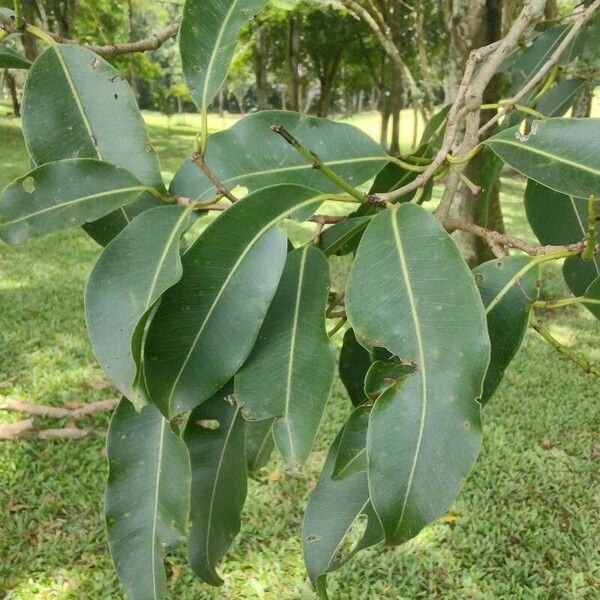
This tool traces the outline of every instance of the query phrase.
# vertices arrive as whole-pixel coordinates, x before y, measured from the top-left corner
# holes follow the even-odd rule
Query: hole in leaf
[[[28,193],[32,193],[36,188],[35,181],[33,177],[29,176],[22,180],[22,186],[25,192]]]
[[[475,276],[475,280],[477,284],[479,284],[483,283],[484,279],[484,277],[481,273],[477,273]]]
[[[368,523],[368,517],[366,514],[362,513],[355,519],[342,540],[334,556],[334,560],[337,562],[342,561],[346,557],[353,553],[365,534]]]
[[[215,419],[202,419],[197,421],[197,424],[201,427],[205,429],[214,430],[219,429],[220,425],[219,421]]]

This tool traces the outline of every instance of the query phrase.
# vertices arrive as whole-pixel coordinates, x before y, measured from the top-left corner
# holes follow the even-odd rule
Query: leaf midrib
[[[66,202],[42,209],[11,221],[7,221],[0,223],[0,227],[4,228],[19,222],[37,217],[42,214],[64,208],[71,205],[90,200],[107,196],[124,194],[139,191],[140,193],[148,189],[144,186],[134,186],[126,188],[120,188],[77,198]]]
[[[394,537],[402,526],[410,494],[422,443],[428,406],[427,374],[424,349],[420,323],[408,268],[396,217],[400,206],[397,205],[390,210],[391,222],[403,277],[407,292],[416,340],[419,362],[418,366],[421,374],[422,389],[421,400],[421,414],[416,446],[400,516],[394,532]]]

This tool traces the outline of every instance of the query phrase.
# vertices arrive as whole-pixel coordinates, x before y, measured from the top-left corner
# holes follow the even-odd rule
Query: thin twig
[[[532,323],[533,329],[537,331],[542,337],[546,341],[556,350],[580,367],[584,372],[598,376],[600,376],[600,368],[591,363],[584,357],[578,354],[558,341],[540,321]]]
[[[203,155],[197,152],[192,155],[191,160],[204,174],[215,187],[219,196],[221,197],[225,197],[234,203],[238,200],[225,186],[209,167],[206,162]]]

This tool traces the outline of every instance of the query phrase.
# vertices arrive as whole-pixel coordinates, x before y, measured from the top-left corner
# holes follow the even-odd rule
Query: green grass
[[[370,549],[330,579],[331,598],[342,600],[461,599],[595,599],[600,585],[597,467],[600,456],[598,384],[552,350],[534,334],[529,334],[499,391],[485,411],[485,441],[480,459],[452,511],[458,518],[454,525],[435,523],[401,549]],[[73,442],[0,442],[0,589],[8,599],[122,599],[107,551],[102,514],[102,490],[107,471],[102,438]],[[83,291],[86,278],[100,249],[79,230],[53,235],[16,247],[0,246],[0,394],[59,406],[65,402],[88,402],[114,396],[115,391],[90,389],[88,379],[101,377],[87,340],[83,316]],[[325,450],[351,406],[337,380],[314,457],[299,475],[282,472],[263,485],[251,481],[242,531],[222,569],[226,586],[214,591],[191,577],[182,553],[169,559],[171,599],[235,599],[297,600],[312,597],[302,562],[299,533],[303,506],[323,461]],[[600,360],[597,322],[580,306],[548,314],[550,329],[565,343],[574,344],[591,359]],[[193,129],[177,123],[169,133],[163,120],[149,116],[150,127],[167,179],[190,149]],[[3,185],[26,170],[27,160],[17,122],[0,118],[0,181]],[[531,235],[522,215],[523,182],[505,178],[503,200],[509,228],[521,235]],[[556,267],[547,268],[546,293],[564,295]],[[100,429],[108,426],[106,414],[90,419],[87,425]],[[346,263],[335,259],[333,277],[342,278]],[[273,460],[266,472],[275,473],[280,466]],[[0,415],[4,422],[17,417]]]

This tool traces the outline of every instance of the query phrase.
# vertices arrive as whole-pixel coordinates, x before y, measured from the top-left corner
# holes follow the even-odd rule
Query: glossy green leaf
[[[130,402],[123,398],[113,415],[107,437],[107,454],[110,468],[105,497],[105,509],[109,547],[122,585],[131,600],[157,600],[165,597],[166,579],[164,560],[166,552],[178,546],[184,539],[189,509],[190,463],[187,450],[183,442],[155,407],[147,406],[138,414]]]
[[[271,125],[282,124],[304,144],[318,154],[321,160],[352,185],[357,186],[374,177],[388,161],[388,157],[378,144],[358,128],[346,124],[284,111],[264,111],[246,117],[227,130],[211,135],[206,155],[206,162],[229,190],[241,185],[251,191],[277,184],[298,184],[326,192],[336,193],[340,191],[333,183],[299,156],[282,138],[271,131]],[[176,195],[200,199],[210,199],[215,193],[215,188],[193,163],[188,159],[176,174],[171,186],[171,192]]]
[[[401,204],[380,212],[367,228],[360,243],[347,285],[346,310],[358,339],[367,347],[383,346],[403,361],[416,364],[416,372],[390,387],[375,402],[370,420],[367,446],[370,498],[381,521],[388,544],[399,544],[416,535],[422,527],[438,518],[451,505],[479,453],[481,434],[479,397],[489,361],[490,347],[483,305],[471,274],[454,243],[434,216],[415,204]],[[372,291],[377,289],[376,302]]]
[[[588,210],[588,203],[586,199],[577,198],[556,192],[534,181],[529,179],[525,194],[525,205],[527,217],[533,231],[542,244],[563,245],[580,242],[585,238],[587,232]],[[570,257],[565,260],[563,268],[563,275],[571,291],[577,296],[581,296],[595,279],[600,276],[600,258],[596,255],[592,261],[584,261],[578,256]],[[600,202],[596,202],[596,210],[600,213]],[[600,222],[596,230],[600,233]]]
[[[245,438],[246,448],[246,456],[247,466],[249,473],[255,473],[265,466],[269,460],[274,446],[274,442],[272,432],[274,419],[268,419],[263,421],[246,421],[246,434]]]
[[[539,288],[539,264],[529,257],[517,255],[487,262],[475,268],[473,272],[486,310],[491,347],[491,357],[483,388],[482,403],[489,401],[502,379],[505,371],[520,347],[528,326],[532,302],[537,299]]]
[[[600,197],[600,119],[578,119],[553,118],[542,121],[533,121],[530,134],[522,135],[517,128],[505,129],[484,142],[509,165],[524,175],[556,191],[575,196],[586,198],[592,194]]]
[[[600,319],[600,277],[597,277],[591,284],[586,291],[583,297],[584,299],[584,306],[598,319]]]
[[[319,243],[320,248],[327,257],[337,253],[346,254],[346,248],[349,242],[361,234],[364,230],[372,218],[371,214],[366,216],[351,218],[324,229],[320,236]]]
[[[293,468],[306,461],[309,456],[330,391],[335,367],[335,354],[325,329],[325,312],[329,289],[329,265],[324,255],[311,244],[288,254],[282,277],[251,354],[235,378],[235,393],[245,418],[258,421],[276,417],[273,427],[274,440],[287,465]]]
[[[23,99],[23,134],[31,158],[38,165],[63,159],[78,158],[97,158],[128,170],[145,185],[164,191],[157,157],[150,143],[144,122],[136,104],[133,92],[121,74],[103,59],[85,48],[74,45],[57,45],[49,48],[37,58],[30,70],[25,87]],[[145,194],[133,204],[117,211],[96,223],[86,226],[87,233],[104,245],[136,215],[150,207],[159,205],[160,201],[149,194]]]
[[[85,303],[87,325],[94,352],[102,368],[123,394],[139,406],[143,401],[134,391],[134,384],[141,357],[141,339],[148,312],[164,292],[181,279],[180,239],[190,222],[190,211],[178,206],[164,206],[154,208],[138,216],[108,244],[98,260],[91,274],[86,288]]]
[[[223,583],[215,568],[227,552],[241,525],[241,513],[247,493],[247,472],[244,439],[244,421],[232,395],[231,386],[227,386],[203,404],[192,411],[185,430],[184,439],[189,451],[192,468],[191,507],[191,528],[188,547],[189,560],[193,570],[205,582],[217,586]]]
[[[365,377],[364,386],[364,392],[367,397],[372,400],[376,400],[384,391],[392,385],[400,384],[406,377],[415,373],[416,369],[415,365],[410,363],[403,363],[395,359],[377,360],[370,367]]]
[[[242,27],[267,4],[268,0],[186,0],[184,5],[179,37],[179,46],[184,76],[196,105],[205,110],[215,97],[226,79],[236,48],[237,37]]]
[[[366,441],[366,435],[371,406],[363,406],[357,408],[351,415],[343,428],[333,471],[331,477],[334,479],[342,479],[359,472],[366,472],[367,468]]]
[[[430,118],[425,127],[420,141],[420,145],[419,149],[422,151],[424,147],[437,149],[439,146],[439,142],[440,134],[444,132],[443,124],[446,119],[451,108],[451,105],[446,105],[438,111]]]
[[[17,69],[29,69],[32,63],[25,57],[6,46],[0,44],[0,68]]]
[[[152,401],[166,414],[175,415],[192,409],[218,390],[238,371],[251,350],[279,281],[286,258],[286,238],[275,225],[294,210],[310,205],[318,193],[313,190],[291,185],[262,189],[232,206],[211,223],[183,257],[183,276],[179,283],[166,292],[150,324],[145,347],[145,380]]]
[[[128,171],[97,160],[75,159],[49,163],[39,167],[7,186],[0,195],[0,237],[13,245],[33,237],[84,224],[106,215],[117,208],[133,202],[146,188]]]
[[[370,502],[366,471],[357,472],[339,480],[333,480],[332,475],[343,431],[342,429],[330,449],[321,476],[309,499],[304,518],[302,532],[303,554],[309,577],[321,598],[327,598],[326,583],[326,575],[342,566],[360,550],[378,543],[383,539],[381,528]],[[363,430],[363,440],[366,434]]]
[[[540,97],[535,107],[537,111],[548,117],[562,117],[572,107],[574,99],[586,84],[586,79],[570,79],[562,80]]]

